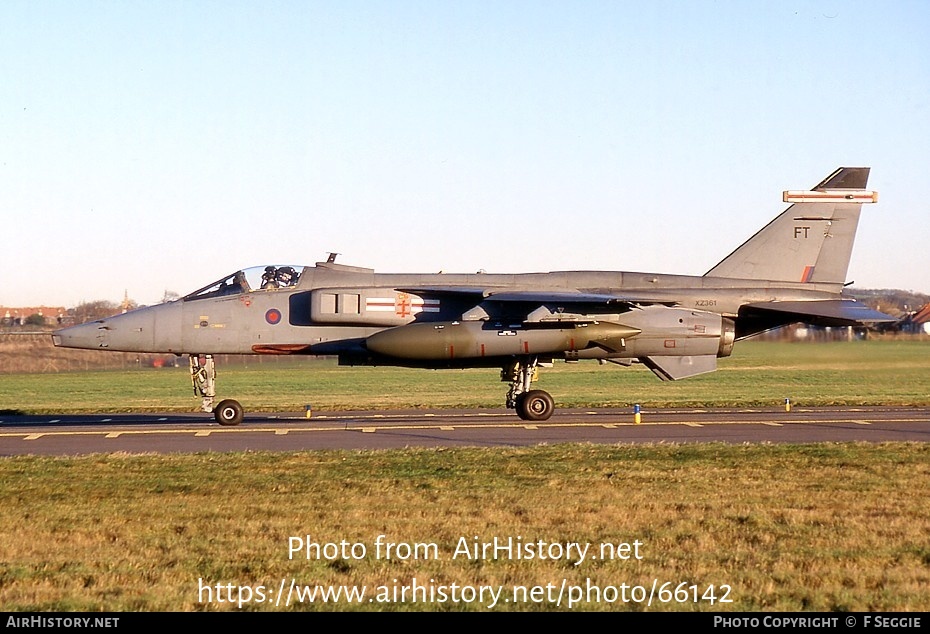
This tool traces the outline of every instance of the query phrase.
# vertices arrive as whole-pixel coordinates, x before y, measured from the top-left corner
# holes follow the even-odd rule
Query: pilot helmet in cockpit
[[[266,266],[262,277],[261,288],[276,288],[278,284],[276,279],[277,269],[273,266]]]
[[[277,271],[276,279],[280,284],[281,286],[286,287],[296,283],[297,272],[290,266],[280,267]]]

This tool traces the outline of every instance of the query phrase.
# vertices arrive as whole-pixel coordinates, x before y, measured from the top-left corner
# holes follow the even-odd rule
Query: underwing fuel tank
[[[582,350],[593,347],[600,347],[613,352],[621,352],[626,345],[625,339],[640,334],[639,329],[608,322],[597,322],[573,324],[555,324],[531,328],[500,326],[481,321],[446,321],[408,324],[379,332],[367,338],[365,343],[368,349],[376,353],[397,358],[416,360],[470,359],[501,356],[557,353]]]

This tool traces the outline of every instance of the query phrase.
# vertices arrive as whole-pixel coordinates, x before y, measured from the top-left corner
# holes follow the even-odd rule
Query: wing
[[[635,336],[641,332],[639,328],[625,326],[615,321],[620,315],[649,304],[675,305],[675,302],[653,298],[639,298],[631,296],[557,289],[541,290],[517,290],[475,287],[409,287],[396,290],[427,298],[439,298],[445,303],[456,303],[463,308],[461,319],[465,322],[495,322],[528,331],[581,328],[592,344],[612,354],[625,350],[627,338]]]
[[[678,303],[664,298],[584,292],[575,290],[534,290],[530,291],[501,289],[482,287],[409,287],[396,290],[413,294],[426,298],[452,298],[471,301],[478,305],[498,308],[504,313],[517,314],[522,312],[528,316],[543,307],[554,314],[568,315],[583,311],[593,313],[620,313],[629,311],[638,306],[659,304],[672,306]]]

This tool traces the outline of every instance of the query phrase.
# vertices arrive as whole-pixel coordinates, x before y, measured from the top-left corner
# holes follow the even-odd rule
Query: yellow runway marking
[[[694,427],[736,425],[757,425],[774,426],[816,424],[854,424],[868,426],[880,421],[839,419],[797,420],[776,421],[750,420],[718,421],[714,420],[692,421],[651,421],[638,424],[621,420],[610,422],[549,422],[541,424],[522,424],[514,422],[490,422],[445,424],[351,425],[350,421],[358,421],[357,417],[346,417],[347,421],[334,425],[299,426],[289,427],[251,427],[247,426],[224,428],[125,429],[109,430],[69,430],[38,432],[10,432],[0,433],[0,438],[20,438],[24,440],[35,440],[48,437],[101,436],[112,439],[148,435],[193,435],[197,437],[206,437],[218,434],[252,434],[271,433],[275,435],[284,435],[305,432],[357,432],[368,433],[417,430],[438,430],[445,431],[491,429],[518,429],[535,430],[557,428],[591,428],[620,429],[628,427],[642,427],[681,426]],[[886,421],[890,423],[918,423],[927,422],[927,418],[899,418]]]

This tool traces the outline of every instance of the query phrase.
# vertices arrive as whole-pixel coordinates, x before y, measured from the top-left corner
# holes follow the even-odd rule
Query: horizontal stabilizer
[[[676,380],[715,371],[717,366],[717,357],[713,355],[701,355],[697,356],[657,356],[643,357],[639,360],[646,365],[654,374],[664,381]]]
[[[748,304],[741,308],[741,317],[745,313],[757,312],[780,313],[791,318],[789,322],[802,322],[814,325],[831,326],[851,326],[890,322],[896,322],[896,318],[872,309],[852,299],[838,299],[838,300],[763,302]]]

